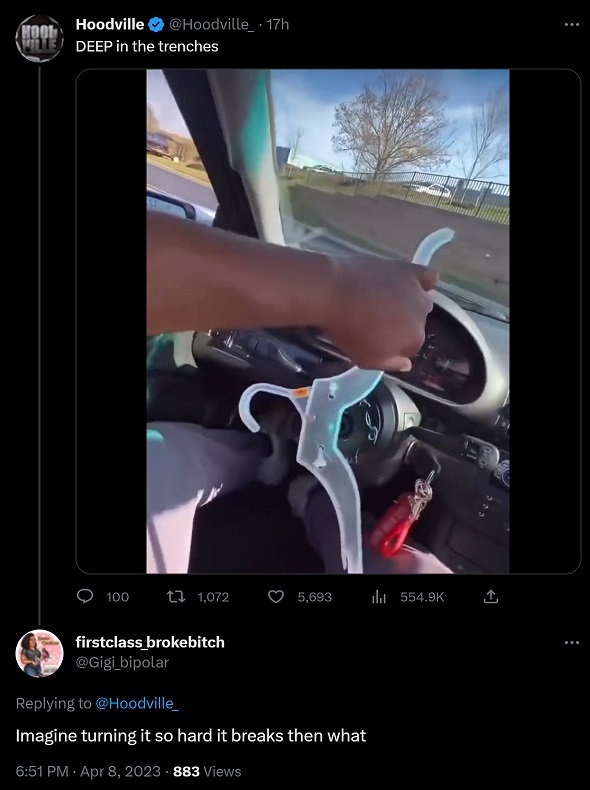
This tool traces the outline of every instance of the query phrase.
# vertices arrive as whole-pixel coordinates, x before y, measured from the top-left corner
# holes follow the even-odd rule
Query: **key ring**
[[[429,501],[432,497],[432,489],[430,484],[435,477],[435,473],[431,472],[425,480],[417,480],[415,486],[415,496],[420,500]]]

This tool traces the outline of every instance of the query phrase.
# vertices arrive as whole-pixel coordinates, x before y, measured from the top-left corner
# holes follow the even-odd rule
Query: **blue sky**
[[[295,163],[301,165],[321,164],[344,170],[352,169],[351,156],[333,151],[331,139],[334,133],[332,125],[336,105],[353,98],[367,85],[378,79],[381,72],[365,70],[272,70],[272,88],[277,144],[289,146],[295,138],[298,129],[302,130]],[[446,98],[447,116],[454,129],[454,143],[449,152],[453,154],[451,162],[438,172],[453,176],[462,176],[459,152],[470,148],[470,136],[474,110],[493,89],[509,87],[509,72],[505,70],[438,70],[426,72],[436,80],[441,92]],[[148,100],[160,121],[162,127],[174,132],[187,134],[186,129],[162,74],[158,71],[148,71]],[[493,166],[490,172],[495,181],[509,183],[509,160]]]

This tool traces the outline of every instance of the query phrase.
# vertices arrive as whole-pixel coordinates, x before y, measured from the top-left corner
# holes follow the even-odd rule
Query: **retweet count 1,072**
[[[229,592],[199,592],[197,596],[199,602],[204,603],[224,603],[229,601]]]

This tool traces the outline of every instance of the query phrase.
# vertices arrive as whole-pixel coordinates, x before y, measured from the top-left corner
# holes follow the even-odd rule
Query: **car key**
[[[433,492],[431,484],[437,474],[433,470],[426,478],[416,480],[414,491],[402,494],[378,521],[369,538],[369,543],[372,549],[386,559],[391,559],[400,551],[413,525],[418,519],[427,505],[432,500]]]

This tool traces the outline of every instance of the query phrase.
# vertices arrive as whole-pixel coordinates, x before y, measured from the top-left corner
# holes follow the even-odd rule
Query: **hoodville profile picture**
[[[17,48],[22,56],[31,62],[40,63],[48,62],[58,55],[62,48],[64,39],[61,27],[54,19],[48,16],[37,15],[26,18],[17,28],[15,39]]]

